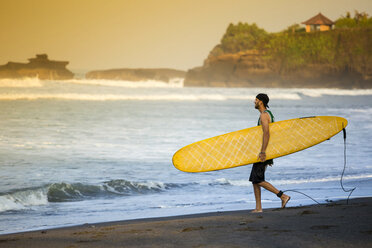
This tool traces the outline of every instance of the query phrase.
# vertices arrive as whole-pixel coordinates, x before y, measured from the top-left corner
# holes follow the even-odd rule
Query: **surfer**
[[[266,149],[268,145],[270,137],[269,123],[274,122],[274,117],[270,110],[266,109],[268,108],[269,97],[265,94],[261,93],[256,96],[255,102],[254,100],[255,108],[260,112],[260,116],[258,120],[258,125],[262,125],[263,135],[263,140],[261,150],[258,155],[260,162],[255,163],[253,164],[249,180],[252,182],[253,186],[256,204],[256,208],[252,211],[253,213],[262,212],[261,195],[261,187],[275,194],[281,199],[282,203],[282,208],[284,208],[290,199],[290,197],[274,187],[274,186],[265,180],[265,171],[268,165],[273,166],[273,159],[266,160]]]

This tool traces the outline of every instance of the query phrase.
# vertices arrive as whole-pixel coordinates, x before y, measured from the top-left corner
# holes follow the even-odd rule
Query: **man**
[[[266,94],[260,93],[256,97],[254,104],[256,109],[260,112],[260,116],[257,124],[262,126],[263,133],[263,137],[262,146],[258,157],[261,162],[255,163],[253,164],[251,174],[249,180],[252,182],[253,186],[256,203],[256,208],[251,212],[255,213],[262,212],[261,195],[261,187],[275,194],[281,199],[282,203],[282,208],[284,208],[290,199],[290,197],[277,189],[272,185],[269,182],[265,181],[265,171],[268,165],[273,166],[273,159],[266,160],[266,150],[268,146],[270,137],[269,123],[274,122],[274,117],[270,111],[266,109],[270,106],[268,106],[269,98]]]

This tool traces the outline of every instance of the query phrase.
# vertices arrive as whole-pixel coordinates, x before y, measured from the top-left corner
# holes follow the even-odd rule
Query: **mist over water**
[[[372,90],[309,89],[211,88],[183,88],[183,79],[174,79],[169,84],[155,81],[132,82],[97,80],[43,81],[33,79],[23,80],[0,80],[0,233],[6,233],[60,226],[65,226],[106,221],[254,208],[254,198],[251,185],[248,181],[251,165],[220,171],[192,174],[179,171],[172,166],[172,156],[178,149],[195,141],[253,126],[257,123],[258,114],[253,105],[254,96],[263,91],[270,96],[270,107],[277,121],[305,116],[324,115],[340,116],[348,119],[347,134],[347,165],[344,180],[345,188],[357,187],[352,197],[372,196],[372,160],[370,155],[372,135]],[[291,155],[276,159],[273,167],[268,168],[266,178],[281,190],[295,189],[310,195],[321,202],[346,198],[348,194],[341,190],[339,181],[343,167],[343,138],[341,133],[331,139],[311,148]],[[281,204],[273,194],[263,191],[263,208],[277,207]],[[289,206],[312,204],[311,200],[300,194],[290,193],[292,197]]]

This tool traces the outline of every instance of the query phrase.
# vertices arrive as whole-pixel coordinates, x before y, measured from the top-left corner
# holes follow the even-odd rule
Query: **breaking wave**
[[[173,78],[168,81],[170,82],[159,81],[155,80],[137,81],[114,80],[96,79],[82,79],[60,80],[41,80],[37,78],[24,78],[22,79],[0,79],[0,88],[18,88],[41,87],[47,85],[51,83],[70,84],[75,84],[95,86],[117,87],[132,88],[183,88],[184,78]]]
[[[238,96],[234,95],[214,94],[175,94],[177,93],[159,94],[148,95],[142,94],[133,94],[129,95],[125,94],[104,94],[100,95],[96,94],[82,94],[78,93],[60,94],[31,94],[0,94],[0,100],[31,100],[48,99],[67,100],[90,101],[123,101],[127,100],[150,101],[195,101],[210,100],[214,101],[239,100],[250,100],[254,98],[254,96]],[[282,95],[277,95],[272,97],[272,99],[278,99],[297,100],[302,99],[297,95],[284,94]]]
[[[341,89],[305,89],[295,88],[291,89],[277,88],[183,88],[183,78],[173,78],[170,82],[154,81],[156,80],[134,82],[130,81],[74,79],[61,81],[41,80],[34,78],[29,79],[19,80],[4,79],[0,81],[0,100],[33,100],[46,99],[67,100],[90,101],[124,101],[128,100],[149,101],[201,101],[208,100],[215,101],[238,100],[252,100],[258,92],[265,92],[269,94],[271,99],[290,100],[300,100],[305,97],[316,98],[327,95],[334,96],[372,96],[372,89],[355,89],[351,90]]]
[[[46,193],[46,190],[42,188],[37,188],[35,189],[26,189],[11,193],[2,195],[0,195],[0,212],[12,210],[20,210],[39,205],[45,205],[49,202],[48,201]]]
[[[243,180],[231,180],[224,178],[208,180],[191,183],[168,183],[148,181],[142,182],[135,182],[124,180],[113,180],[94,185],[95,184],[71,183],[55,183],[36,188],[26,188],[11,192],[0,194],[0,212],[32,209],[33,206],[46,205],[50,203],[80,201],[100,198],[123,197],[137,195],[162,193],[173,189],[189,187],[216,187],[220,186],[245,187],[251,187],[251,183],[247,179]],[[321,183],[341,180],[339,176],[333,177],[300,179],[282,180],[272,180],[271,182],[276,185],[287,185],[313,183]],[[352,175],[343,177],[344,181],[360,180],[367,179],[372,179],[372,174],[364,175]]]
[[[302,94],[306,96],[313,97],[321,97],[325,95],[338,96],[363,96],[372,95],[372,89],[294,89],[292,90],[297,91]]]
[[[221,95],[212,95],[204,94],[200,95],[196,94],[170,94],[148,95],[136,95],[114,94],[104,94],[100,95],[92,94],[82,94],[72,93],[70,94],[0,94],[0,100],[31,100],[48,99],[69,100],[92,101],[113,101],[136,100],[161,101],[167,101],[165,100],[176,101],[187,101],[210,100],[224,100],[229,99],[225,96]]]
[[[183,86],[184,79],[182,78],[173,78],[168,82],[153,80],[140,81],[132,82],[134,81],[116,80],[94,79],[77,79],[67,80],[63,82],[65,83],[78,84],[90,85],[101,86],[116,87],[135,88],[182,88]]]
[[[42,81],[37,78],[26,78],[22,79],[0,79],[0,88],[28,88],[41,87],[43,86]]]
[[[133,182],[125,180],[111,180],[98,185],[94,185],[78,183],[56,183],[37,188],[31,188],[21,189],[14,192],[6,193],[0,195],[0,212],[12,210],[20,210],[33,208],[31,206],[45,205],[51,202],[65,202],[78,201],[99,198],[121,196],[127,196],[145,194],[157,193],[174,188],[182,187],[182,184],[178,184],[155,182],[150,181],[146,182]]]

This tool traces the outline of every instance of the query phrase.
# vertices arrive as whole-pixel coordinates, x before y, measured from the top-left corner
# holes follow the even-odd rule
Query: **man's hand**
[[[262,152],[260,152],[258,156],[259,160],[262,162],[266,161],[266,153]]]

